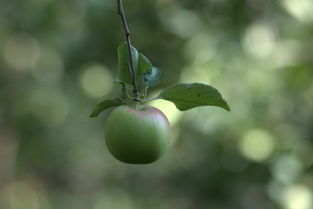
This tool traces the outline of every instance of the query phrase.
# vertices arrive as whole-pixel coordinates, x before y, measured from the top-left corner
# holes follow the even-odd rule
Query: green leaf
[[[121,81],[122,80],[118,77],[114,79],[114,82],[120,84],[122,87],[122,93],[121,98],[124,99],[128,98],[127,91],[127,87],[125,83]]]
[[[177,84],[169,87],[164,90],[158,97],[159,98],[167,100],[173,102],[179,110],[184,111],[195,107],[202,106],[215,106],[223,108],[226,110],[231,111],[226,101],[222,97],[218,90],[209,85],[198,83],[185,83],[183,84]]]
[[[152,67],[151,69],[146,72],[142,75],[141,81],[144,86],[151,87],[158,85],[163,79],[165,74],[163,69],[158,68],[156,67]]]
[[[128,46],[126,42],[123,42],[118,48],[118,75],[121,81],[129,84],[133,84],[132,83],[131,67],[128,49]],[[135,67],[135,74],[137,71],[139,57],[138,52],[132,45],[131,50],[131,51]]]
[[[138,72],[140,75],[146,72],[152,68],[153,66],[149,59],[146,57],[141,53],[139,53],[139,59],[138,68]]]
[[[90,116],[91,117],[98,117],[99,114],[103,111],[113,107],[118,106],[125,104],[124,102],[123,102],[119,99],[116,99],[112,100],[105,100],[101,102],[97,105],[96,106]]]

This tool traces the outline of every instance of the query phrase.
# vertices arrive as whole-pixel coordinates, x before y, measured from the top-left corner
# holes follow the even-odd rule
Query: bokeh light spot
[[[312,22],[313,20],[313,1],[311,0],[280,0],[281,3],[288,13],[294,17],[298,20],[302,22]]]
[[[39,59],[38,60],[34,65],[32,68],[32,74],[35,79],[41,82],[46,83],[56,83],[61,80],[63,75],[64,69],[64,63],[62,57],[57,53],[53,51],[49,50],[44,50],[40,55]]]
[[[255,23],[249,27],[243,37],[243,47],[244,49],[247,53],[259,58],[265,58],[272,54],[276,44],[275,35],[273,29],[269,26],[265,24]]]
[[[273,165],[272,168],[272,172],[275,178],[276,179],[281,182],[286,184],[291,183],[294,181],[301,175],[303,167],[300,161],[294,157],[289,155],[284,155],[286,156],[281,156],[277,159],[275,160]]]
[[[201,19],[199,17],[195,12],[181,8],[174,6],[170,7],[166,7],[166,9],[161,10],[160,14],[160,18],[162,22],[162,23],[167,30],[179,36],[184,38],[192,36],[192,35],[197,33],[200,29],[202,25]]]
[[[28,35],[24,34],[17,34],[19,35],[14,35],[9,39],[5,42],[4,51],[4,58],[7,64],[11,67],[16,70],[20,70],[21,71],[30,69],[32,65],[36,62],[38,58],[40,53],[40,49],[38,41],[32,37]]]
[[[204,32],[193,36],[187,43],[185,47],[185,54],[186,58],[191,59],[196,64],[200,64],[205,63],[209,61],[216,55],[217,49],[216,45],[217,41],[210,34],[206,32]]]
[[[312,193],[308,187],[304,185],[294,185],[287,188],[284,193],[284,199],[283,203],[287,209],[312,209],[313,205]]]
[[[84,71],[80,78],[80,84],[84,92],[89,96],[95,98],[99,98],[104,96],[108,94],[111,90],[113,86],[113,78],[109,70],[105,67],[101,65],[94,65],[90,66],[86,69]]]
[[[248,159],[255,161],[261,161],[265,160],[270,157],[275,147],[274,140],[270,133],[265,130],[261,129],[254,129],[245,134],[243,138],[241,140],[239,146],[242,155]]]

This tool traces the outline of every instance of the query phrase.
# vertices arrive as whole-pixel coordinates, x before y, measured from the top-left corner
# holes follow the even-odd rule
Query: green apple
[[[145,105],[136,106],[138,108],[123,105],[114,109],[107,119],[105,126],[105,138],[106,144],[109,150],[115,158],[123,162],[133,164],[146,164],[154,162],[164,154],[169,144],[170,134],[170,129],[168,120],[164,114],[158,109],[154,107]]]

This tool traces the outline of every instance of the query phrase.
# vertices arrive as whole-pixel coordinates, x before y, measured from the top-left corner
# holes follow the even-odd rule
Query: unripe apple
[[[106,144],[109,150],[115,158],[123,162],[133,164],[146,164],[154,162],[162,156],[168,147],[170,135],[169,124],[168,120],[164,114],[157,108],[145,105],[136,106],[138,108],[123,105],[114,109],[107,119],[105,127],[105,138]]]

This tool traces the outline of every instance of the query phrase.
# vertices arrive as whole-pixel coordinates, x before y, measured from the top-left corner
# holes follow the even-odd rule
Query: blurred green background
[[[219,89],[232,108],[232,113],[215,107],[203,107],[180,113],[170,102],[158,101],[151,103],[166,113],[172,125],[172,145],[164,157],[156,163],[138,166],[120,163],[110,155],[104,143],[104,126],[105,116],[95,119],[88,118],[93,107],[104,98],[113,98],[121,92],[113,82],[117,67],[117,46],[125,39],[114,0],[1,0],[0,12],[0,209],[238,209],[313,209],[313,201],[313,0],[198,0],[123,0],[132,35],[133,44],[155,64],[167,70],[167,77],[160,87],[151,89],[151,97],[168,85],[180,82],[203,82],[214,86]]]

